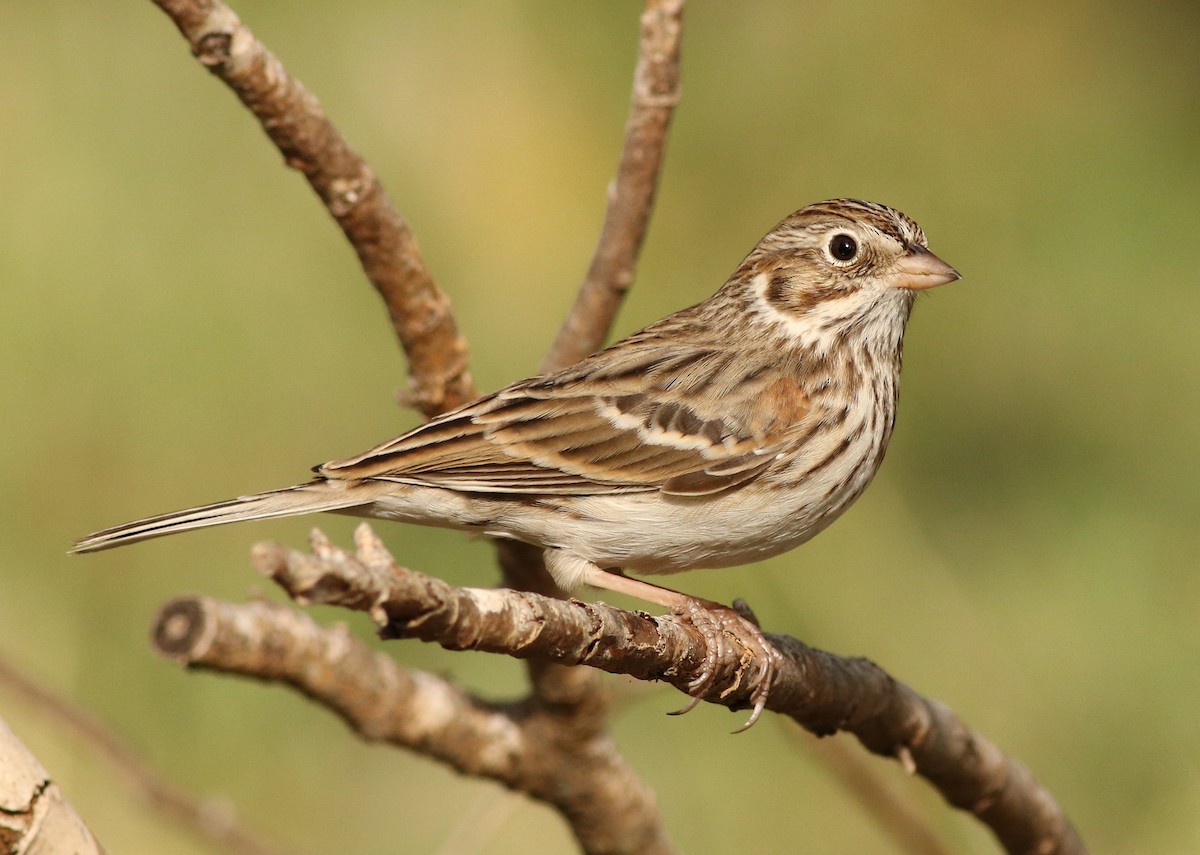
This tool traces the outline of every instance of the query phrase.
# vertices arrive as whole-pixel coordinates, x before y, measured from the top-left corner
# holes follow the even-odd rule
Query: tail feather
[[[188,530],[242,521],[274,518],[326,511],[333,511],[370,503],[374,497],[371,492],[358,489],[359,484],[319,480],[296,486],[242,497],[156,516],[112,527],[81,538],[72,546],[71,553],[89,553]]]

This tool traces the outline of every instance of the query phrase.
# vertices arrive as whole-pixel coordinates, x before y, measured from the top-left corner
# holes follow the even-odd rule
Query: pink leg
[[[682,714],[694,709],[715,678],[717,662],[728,653],[728,636],[735,638],[748,650],[757,652],[756,660],[762,664],[751,699],[753,711],[748,721],[735,732],[741,732],[752,726],[760,717],[768,698],[779,653],[765,638],[760,628],[732,608],[626,576],[606,571],[592,564],[584,571],[582,581],[591,586],[619,593],[662,606],[687,618],[706,640],[706,657],[703,671],[688,687],[693,697],[689,704],[673,714]]]

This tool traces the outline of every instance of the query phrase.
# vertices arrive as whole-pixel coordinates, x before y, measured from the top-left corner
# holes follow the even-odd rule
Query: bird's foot
[[[686,604],[678,611],[702,634],[706,644],[705,662],[698,676],[689,683],[688,692],[693,698],[687,705],[671,714],[680,715],[689,712],[697,706],[715,681],[719,663],[733,652],[732,641],[738,642],[743,651],[736,681],[719,695],[724,698],[742,686],[751,662],[757,663],[753,690],[750,696],[752,711],[749,720],[733,733],[741,733],[758,722],[767,701],[780,655],[773,645],[766,639],[749,609],[743,601],[736,601],[733,608],[707,600],[689,597]]]

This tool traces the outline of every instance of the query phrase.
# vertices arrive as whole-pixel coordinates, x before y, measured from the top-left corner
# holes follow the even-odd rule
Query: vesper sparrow
[[[717,605],[625,576],[622,571],[656,574],[741,564],[775,555],[803,543],[827,526],[859,496],[878,470],[894,425],[904,330],[916,292],[956,280],[960,274],[929,251],[924,233],[914,220],[884,205],[841,198],[812,205],[789,216],[764,237],[715,295],[637,332],[567,369],[509,385],[355,457],[318,466],[314,481],[130,523],[82,538],[73,549],[90,552],[176,532],[231,522],[330,511],[464,530],[543,546],[547,568],[566,592],[588,585],[628,594],[689,615],[709,640],[710,664],[727,631],[756,648],[766,657],[753,697],[756,720],[769,692],[775,653],[755,626]],[[711,670],[692,693],[707,687]]]

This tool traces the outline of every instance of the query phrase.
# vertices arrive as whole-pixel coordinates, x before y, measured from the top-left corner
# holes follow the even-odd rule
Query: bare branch
[[[648,0],[640,20],[641,31],[628,119],[617,174],[609,189],[604,225],[584,282],[541,367],[546,372],[570,365],[597,349],[604,342],[620,304],[633,280],[637,257],[643,242],[652,209],[665,150],[670,119],[679,98],[679,64],[684,0]],[[558,664],[530,661],[531,703],[552,703],[570,686],[581,704],[600,716],[608,707],[597,673],[591,671],[575,672]],[[496,544],[505,583],[511,587],[561,597],[544,568],[541,550],[518,542],[502,541]]]
[[[590,266],[573,305],[542,364],[542,371],[552,371],[574,363],[600,347],[607,336],[620,305],[634,278],[636,263],[647,229],[664,157],[670,120],[679,98],[679,65],[684,0],[647,0],[640,22],[640,37],[628,119],[616,177],[609,188],[605,220]],[[558,664],[530,662],[531,702],[550,702],[564,691],[558,682],[577,687],[586,680],[592,691],[578,695],[581,704],[590,706],[598,715],[608,706],[596,672],[584,671],[582,676]],[[503,541],[495,544],[506,585],[561,597],[545,570],[540,550],[521,543]]]
[[[475,396],[467,368],[466,344],[455,330],[447,300],[432,282],[406,223],[396,212],[373,173],[331,125],[315,99],[219,0],[155,0],[184,34],[201,62],[229,85],[258,119],[289,165],[302,171],[352,243],[369,278],[383,297],[410,362],[411,401],[431,416]],[[624,292],[632,280],[634,260],[645,234],[672,107],[678,98],[678,50],[683,0],[647,0],[626,143],[612,191],[602,237],[578,303],[547,364],[575,362],[603,340]],[[575,715],[601,721],[608,704],[596,672],[531,661],[531,710],[561,709],[569,702]],[[500,556],[510,584],[528,584],[553,592],[538,553],[517,546],[501,547]],[[586,810],[575,822],[588,822]],[[582,343],[571,339],[585,333]]]
[[[602,728],[606,702],[592,671],[563,667],[583,664],[685,687],[705,663],[704,636],[677,616],[660,618],[524,592],[463,589],[400,568],[366,529],[360,529],[357,556],[349,556],[317,537],[313,557],[267,545],[256,548],[255,562],[298,599],[368,611],[389,636],[422,638],[452,649],[471,647],[533,660],[534,697],[519,706],[488,705],[435,678],[405,671],[337,630],[322,630],[295,612],[259,604],[237,607],[201,599],[177,601],[161,618],[158,642],[184,662],[289,683],[334,710],[365,736],[417,748],[469,773],[485,775],[554,804],[564,813],[587,852],[670,852],[650,795],[611,746]],[[302,171],[350,240],[386,305],[409,359],[414,402],[429,416],[473,397],[465,343],[456,331],[447,299],[432,281],[407,227],[370,169],[330,124],[315,100],[218,0],[154,0],[171,16],[202,63],[226,82],[258,119],[289,165]],[[921,697],[865,659],[845,659],[784,636],[770,636],[786,663],[777,669],[768,709],[791,717],[815,734],[851,731],[873,752],[892,757],[930,781],[950,803],[976,814],[1012,853],[1084,853],[1084,848],[1062,811],[1026,768],[968,729],[945,705]],[[679,96],[678,62],[683,0],[647,0],[625,144],[609,197],[603,233],[577,299],[543,365],[547,370],[569,364],[600,347],[634,274],[655,194],[669,123]],[[735,640],[703,699],[736,709],[746,706],[758,664]],[[500,549],[508,578],[539,589],[537,554],[519,545]]]
[[[227,810],[218,810],[167,782],[147,764],[116,734],[93,716],[29,678],[0,656],[0,684],[59,727],[73,734],[117,769],[135,791],[152,806],[198,837],[220,844],[224,851],[237,855],[283,855],[284,850],[259,838],[241,826]]]
[[[634,279],[636,263],[646,232],[664,156],[670,119],[680,96],[679,65],[684,0],[648,0],[641,21],[641,37],[625,140],[616,177],[608,191],[608,203],[601,236],[581,289],[541,368],[548,372],[574,363],[601,347],[623,298]]]
[[[604,731],[602,717],[575,714],[582,706],[565,696],[560,710],[525,704],[490,704],[471,696],[439,677],[407,669],[349,635],[344,627],[322,628],[302,613],[268,603],[231,604],[207,598],[182,598],[165,605],[156,621],[153,639],[161,652],[182,664],[287,684],[334,711],[363,738],[385,741],[433,757],[464,773],[489,778],[555,806],[566,818],[585,852],[597,855],[671,855],[676,852],[665,836],[652,792],[638,779]],[[370,611],[370,594],[345,587],[339,577],[350,571],[340,556],[329,556],[345,570],[329,575],[310,594]]]
[[[408,225],[395,208],[373,171],[332,125],[317,100],[248,29],[222,0],[153,0],[177,25],[201,63],[228,85],[256,117],[289,166],[302,172],[350,241],[368,277],[385,302],[395,331],[408,357],[412,402],[429,417],[476,397],[468,367],[468,348],[454,321],[447,296],[434,284]]]
[[[590,665],[610,672],[631,674],[641,679],[661,679],[683,688],[696,679],[705,663],[701,633],[677,619],[630,612],[604,605],[562,600],[525,591],[455,587],[438,578],[418,573],[398,565],[365,522],[356,529],[356,552],[353,556],[330,543],[319,530],[311,536],[312,556],[275,544],[260,543],[253,549],[254,566],[302,604],[318,603],[367,612],[385,638],[420,638],[453,650],[472,649],[512,655],[520,659],[539,658],[565,665]],[[723,669],[710,692],[712,699],[735,707],[748,699],[752,687],[736,687],[741,661],[722,662]],[[733,689],[722,699],[720,691]]]
[[[357,553],[353,556],[331,545],[319,532],[314,532],[312,556],[263,543],[255,548],[254,563],[300,602],[319,602],[368,612],[386,637],[412,637],[437,643],[449,649],[476,649],[524,658],[538,657],[565,665],[585,665],[646,680],[661,680],[683,688],[698,674],[706,655],[703,635],[679,617],[636,614],[598,603],[566,602],[522,591],[459,588],[397,565],[365,523],[356,532]],[[922,697],[866,659],[842,657],[808,647],[794,638],[773,634],[768,636],[785,660],[777,667],[767,709],[790,717],[817,736],[850,731],[872,752],[897,759],[910,771],[926,778],[951,804],[974,814],[995,833],[1007,852],[1077,855],[1086,851],[1061,808],[1024,766],[972,731],[945,704]],[[703,699],[735,709],[745,708],[753,688],[744,677],[758,672],[758,666],[735,640]]]
[[[0,719],[0,851],[7,853],[73,853],[77,855],[104,855],[104,850],[71,805],[67,802],[60,789],[37,759],[4,722]]]

